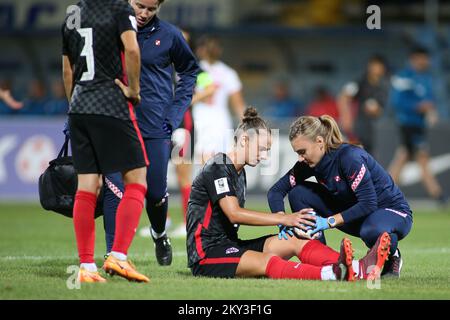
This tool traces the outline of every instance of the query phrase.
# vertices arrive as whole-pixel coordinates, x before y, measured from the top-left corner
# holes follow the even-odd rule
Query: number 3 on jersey
[[[87,71],[82,74],[80,81],[89,81],[94,79],[95,73],[95,67],[93,47],[93,37],[92,28],[81,28],[77,30],[80,35],[84,38],[85,43],[83,48],[79,56],[84,56],[86,59]]]

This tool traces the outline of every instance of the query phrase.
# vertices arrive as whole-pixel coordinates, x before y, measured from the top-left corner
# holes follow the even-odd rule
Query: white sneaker
[[[186,229],[186,225],[184,224],[180,224],[176,229],[171,232],[171,237],[174,238],[185,238],[187,234]]]

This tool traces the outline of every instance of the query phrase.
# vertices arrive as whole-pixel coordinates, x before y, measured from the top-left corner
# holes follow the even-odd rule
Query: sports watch
[[[327,222],[330,227],[330,228],[334,228],[336,225],[336,219],[333,217],[329,217],[328,219],[327,217]]]

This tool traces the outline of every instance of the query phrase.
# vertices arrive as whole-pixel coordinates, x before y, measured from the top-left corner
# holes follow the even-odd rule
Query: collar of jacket
[[[160,21],[158,17],[155,15],[151,21],[148,24],[141,28],[138,28],[138,34],[149,34],[159,29],[160,25]]]
[[[315,169],[316,173],[317,173],[322,176],[326,175],[329,171],[336,157],[337,153],[337,151],[343,146],[341,146],[337,149],[332,149],[324,154],[324,155],[314,169]]]

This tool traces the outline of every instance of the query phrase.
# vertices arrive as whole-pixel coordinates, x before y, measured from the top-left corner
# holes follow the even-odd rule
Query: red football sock
[[[181,187],[182,202],[183,212],[184,220],[185,225],[186,223],[186,219],[188,204],[190,194],[191,190],[191,186],[189,185],[182,188]]]
[[[80,190],[76,192],[73,213],[73,220],[77,244],[80,263],[94,263],[95,232],[95,216],[94,218],[96,203],[96,194]]]
[[[144,204],[144,200],[147,188],[139,184],[129,184],[125,186],[125,191],[122,200],[121,200],[117,209],[116,220],[115,237],[112,251],[120,252],[126,255],[129,247],[130,246],[136,231],[140,218]]]
[[[335,251],[331,248],[323,244],[317,240],[312,240],[307,242],[304,246],[302,250],[298,255],[298,257],[302,263],[304,263],[316,266],[322,266],[331,265],[338,262],[339,257],[339,253]]]
[[[287,261],[277,256],[273,256],[269,261],[267,265],[265,273],[267,277],[275,279],[293,279],[316,280],[321,280],[321,273],[322,267],[309,265],[302,263],[296,263],[291,261]]]

